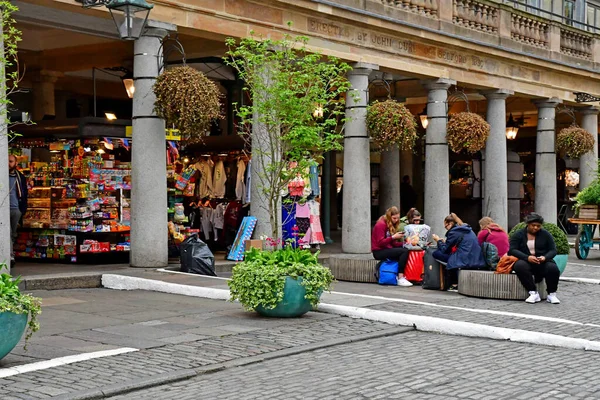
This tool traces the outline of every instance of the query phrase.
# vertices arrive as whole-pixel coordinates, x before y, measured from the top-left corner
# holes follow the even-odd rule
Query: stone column
[[[381,152],[380,179],[380,195],[379,197],[380,205],[379,209],[382,216],[388,208],[394,206],[400,209],[400,153],[398,148],[394,147],[393,149]]]
[[[522,183],[524,166],[520,161],[520,157],[516,152],[508,150],[507,155],[507,167],[508,172],[507,176],[508,186],[508,229],[511,229],[520,222],[520,202],[523,197],[523,187]]]
[[[494,221],[505,229],[507,229],[508,223],[508,218],[507,203],[508,199],[507,178],[507,157],[506,134],[506,98],[514,93],[504,89],[498,90],[492,90],[481,92],[487,98],[487,121],[490,125],[490,134],[486,142],[485,155],[485,181],[487,184],[485,187],[483,206],[483,215],[491,217]]]
[[[426,131],[425,156],[425,174],[424,217],[434,233],[442,237],[445,233],[443,221],[450,211],[449,184],[449,157],[446,137],[448,88],[457,82],[453,80],[442,78],[423,82],[424,87],[428,90],[427,114],[429,122]]]
[[[366,125],[366,108],[368,101],[368,92],[369,74],[374,70],[379,70],[377,65],[365,63],[355,63],[352,70],[347,74],[352,87],[346,95],[346,115],[349,119],[345,127],[343,172],[344,176],[343,194],[342,251],[346,253],[366,254],[371,252],[371,204],[370,161],[369,137]]]
[[[165,121],[157,117],[154,111],[155,96],[152,89],[159,72],[158,64],[162,62],[161,41],[168,31],[176,29],[174,25],[155,21],[148,21],[148,27],[144,34],[134,44],[134,78],[136,91],[133,100],[132,125],[132,179],[131,202],[131,245],[130,262],[132,267],[164,267],[168,265],[168,240],[166,154]]]
[[[58,78],[62,74],[58,72],[42,70],[34,74],[33,93],[33,98],[34,96],[32,119],[35,121],[41,121],[45,115],[52,116],[56,116],[55,103],[55,84]]]
[[[588,186],[597,178],[598,158],[598,117],[599,109],[595,107],[587,107],[579,110],[582,115],[582,128],[591,133],[595,142],[593,150],[581,156],[580,161],[580,170],[579,168],[580,180],[579,187],[582,189]]]
[[[6,268],[0,268],[0,273],[10,273],[10,261],[11,257],[10,250],[10,210],[9,189],[8,154],[8,142],[6,112],[6,104],[0,102],[0,262],[7,262]],[[4,58],[4,49],[3,36],[0,34],[0,59]],[[0,98],[6,98],[6,85],[0,85]],[[0,76],[5,77],[5,64],[0,62]],[[2,21],[0,13],[0,27]]]
[[[555,115],[557,105],[562,103],[562,100],[556,98],[535,100],[534,103],[538,109],[537,138],[536,143],[535,198],[535,212],[542,215],[546,222],[557,223],[557,182],[556,165],[555,142]]]

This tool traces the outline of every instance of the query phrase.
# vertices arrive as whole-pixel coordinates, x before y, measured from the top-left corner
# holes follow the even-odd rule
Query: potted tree
[[[13,279],[9,274],[0,274],[0,360],[11,352],[18,343],[26,330],[25,347],[30,336],[39,329],[39,324],[37,318],[41,312],[41,299],[33,297],[30,295],[21,293],[18,287],[20,280],[19,278]],[[0,270],[7,266],[4,264],[0,264]]]
[[[333,276],[328,268],[323,267],[318,261],[318,254],[313,254],[307,250],[297,250],[288,245],[283,248],[272,251],[265,251],[254,248],[247,252],[244,261],[234,266],[232,278],[229,284],[232,300],[238,300],[248,310],[255,310],[262,315],[272,317],[295,317],[303,315],[312,308],[317,306],[322,292],[329,289],[333,281]]]
[[[260,193],[252,193],[253,207],[265,207],[270,221],[258,221],[268,228],[259,230],[258,235],[269,236],[277,245],[275,250],[253,250],[248,252],[245,260],[234,268],[230,285],[232,299],[238,299],[246,308],[272,315],[296,316],[308,311],[306,303],[295,312],[288,310],[282,314],[278,311],[292,305],[288,300],[293,287],[299,289],[302,297],[314,306],[323,290],[327,290],[333,278],[328,269],[319,264],[317,258],[309,252],[287,246],[281,249],[281,195],[292,178],[305,176],[308,169],[328,151],[341,149],[342,134],[339,128],[344,122],[344,96],[351,86],[344,75],[352,68],[335,57],[325,57],[308,49],[308,37],[284,35],[281,41],[252,36],[237,41],[231,38],[226,41],[229,48],[224,62],[233,68],[244,83],[244,91],[250,94],[252,100],[250,104],[236,105],[236,111],[240,121],[241,133],[252,147],[253,183]],[[278,310],[270,314],[265,310]]]
[[[557,252],[557,256],[554,257],[554,260],[557,265],[562,275],[566,267],[567,262],[570,249],[567,236],[557,225],[549,222],[544,222],[543,226],[542,224],[543,229],[547,230],[552,236],[554,240],[556,246]],[[509,233],[509,236],[512,237],[515,232],[525,228],[525,223],[521,222],[514,227]]]

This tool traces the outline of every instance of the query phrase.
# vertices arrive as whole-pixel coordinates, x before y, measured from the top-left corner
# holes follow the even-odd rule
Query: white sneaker
[[[404,277],[400,278],[399,277],[397,284],[398,286],[407,287],[413,286],[414,285],[410,282]]]
[[[540,302],[541,300],[541,299],[538,292],[536,291],[531,291],[529,292],[529,296],[525,301],[525,302],[533,304],[533,303]]]
[[[547,302],[553,304],[560,304],[560,300],[557,298],[556,293],[549,293],[547,297]]]

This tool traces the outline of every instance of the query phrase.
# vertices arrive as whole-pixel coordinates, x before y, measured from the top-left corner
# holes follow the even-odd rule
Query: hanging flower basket
[[[569,127],[562,129],[557,136],[556,141],[556,150],[567,157],[574,158],[579,158],[584,154],[590,151],[592,151],[595,144],[593,135],[584,129],[579,127],[576,124]]]
[[[490,132],[490,125],[478,114],[470,112],[461,112],[451,116],[447,124],[447,141],[451,150],[456,153],[464,153],[473,154],[483,149]]]
[[[201,72],[188,66],[182,66],[169,69],[162,73],[157,79],[153,89],[156,96],[155,111],[159,117],[165,119],[167,126],[173,126],[180,131],[182,137],[188,140],[201,140],[209,128],[212,121],[221,117],[220,93],[215,83],[208,78]]]
[[[409,110],[402,104],[394,100],[387,100],[382,102],[376,101],[367,107],[367,125],[371,138],[378,149],[386,150],[398,145],[400,150],[413,150],[417,136],[417,123],[415,118]]]

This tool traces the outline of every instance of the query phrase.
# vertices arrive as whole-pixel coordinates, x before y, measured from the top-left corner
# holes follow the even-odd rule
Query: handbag
[[[518,260],[518,258],[517,257],[505,255],[505,256],[501,257],[499,261],[495,271],[493,272],[496,274],[510,274],[514,265]]]

